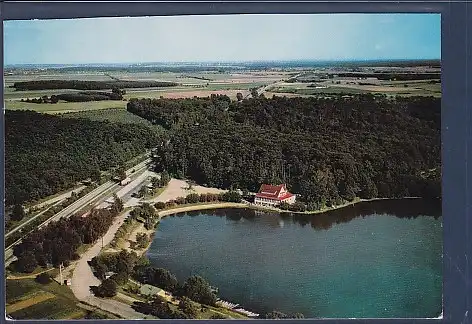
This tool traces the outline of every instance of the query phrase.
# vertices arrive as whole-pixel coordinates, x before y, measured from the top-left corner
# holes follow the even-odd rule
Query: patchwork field
[[[55,282],[44,285],[35,282],[34,279],[24,279],[16,280],[6,279],[6,312],[9,317],[15,319],[63,319],[84,318],[87,311],[77,306],[78,302],[73,295],[70,289],[66,286],[62,286]]]
[[[183,72],[104,72],[60,73],[56,71],[42,71],[32,74],[5,75],[5,109],[24,109],[53,114],[67,112],[88,111],[115,108],[126,108],[126,101],[100,101],[79,103],[75,102],[60,102],[56,104],[38,104],[21,102],[20,99],[35,98],[48,95],[79,92],[71,89],[25,91],[16,91],[10,87],[14,82],[37,80],[71,80],[104,81],[115,80],[138,81],[160,81],[175,82],[180,85],[174,87],[127,89],[124,98],[128,100],[132,98],[178,98],[207,97],[213,94],[227,95],[234,100],[238,92],[242,93],[244,97],[248,97],[252,88],[268,87],[264,93],[267,98],[274,95],[292,97],[300,97],[344,94],[348,95],[365,93],[384,94],[390,96],[441,96],[441,87],[440,80],[422,80],[394,81],[380,80],[371,75],[377,68],[364,68],[366,77],[338,77],[339,69],[322,68],[318,69],[292,70],[244,71],[222,72],[214,71],[187,73]],[[396,69],[392,67],[387,71],[407,73],[439,72],[435,69],[410,67],[409,69]]]

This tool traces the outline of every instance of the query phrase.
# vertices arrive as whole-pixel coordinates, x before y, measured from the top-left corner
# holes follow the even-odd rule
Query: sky
[[[111,63],[177,62],[218,62],[281,60],[372,60],[397,59],[440,59],[441,45],[440,14],[312,14],[308,15],[237,15],[203,16],[135,17],[16,21],[4,21],[4,64],[66,64]]]

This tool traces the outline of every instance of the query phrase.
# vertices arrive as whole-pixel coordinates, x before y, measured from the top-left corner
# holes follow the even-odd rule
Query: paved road
[[[147,319],[152,318],[148,315],[145,315],[134,310],[128,305],[112,299],[103,299],[92,296],[89,296],[82,300],[80,300],[84,302],[91,305],[107,311],[111,313],[119,316],[125,319]]]
[[[83,197],[82,197],[58,213],[39,225],[38,228],[45,226],[51,222],[56,221],[64,217],[69,217],[89,204],[101,197],[104,193],[110,192],[110,196],[116,191],[123,187],[118,184],[112,181],[108,181],[92,191]],[[147,164],[152,160],[148,159],[131,168],[126,171],[127,175],[131,176],[136,175],[147,168]],[[17,259],[13,255],[13,246],[18,244],[21,242],[21,238],[8,247],[5,251],[5,266],[7,266]],[[22,224],[17,230],[21,229],[25,224]],[[133,169],[135,172],[132,173]]]
[[[92,248],[85,252],[77,263],[72,275],[71,282],[71,288],[76,298],[91,305],[95,306],[124,318],[129,319],[139,319],[150,318],[150,317],[135,311],[128,305],[115,300],[108,299],[104,299],[93,296],[90,290],[90,286],[96,286],[100,285],[100,280],[95,277],[88,263],[88,261],[97,256],[100,252],[102,247],[110,243],[113,239],[118,229],[129,215],[129,211],[124,213],[123,213],[116,218],[107,232],[103,237],[103,239],[94,244]]]
[[[64,199],[57,201],[51,206],[43,211],[37,214],[18,226],[11,230],[7,233],[5,234],[5,238],[9,237],[12,234],[16,232],[29,223],[33,221],[37,218],[39,217],[51,208],[63,202]]]
[[[102,248],[102,241],[104,247],[113,240],[115,233],[129,215],[129,211],[116,217],[109,229],[103,237],[103,240],[98,240],[92,247],[83,254],[77,263],[72,275],[71,284],[71,288],[75,296],[80,300],[84,300],[92,295],[89,286],[96,286],[100,284],[100,280],[95,277],[88,263],[88,262],[99,254]]]
[[[65,193],[55,197],[42,202],[32,206],[32,208],[40,208],[48,205],[53,204],[59,201],[65,200],[65,199],[70,197],[73,192],[78,193],[87,187],[83,185],[82,185]],[[30,208],[28,208],[24,210],[27,212]]]

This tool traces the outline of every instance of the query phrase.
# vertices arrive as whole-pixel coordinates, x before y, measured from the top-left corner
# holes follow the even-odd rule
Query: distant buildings
[[[254,202],[257,205],[266,206],[270,206],[272,207],[284,202],[291,204],[295,203],[296,197],[295,195],[287,191],[285,184],[274,186],[272,185],[262,184],[258,193],[256,194]]]

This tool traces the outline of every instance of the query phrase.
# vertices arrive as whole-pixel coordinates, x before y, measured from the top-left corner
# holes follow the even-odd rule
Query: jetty
[[[235,312],[243,314],[249,317],[257,317],[260,315],[259,314],[243,309],[245,308],[238,307],[240,306],[239,304],[235,304],[230,302],[219,299],[218,299],[216,303],[218,306],[226,308],[231,310]]]

